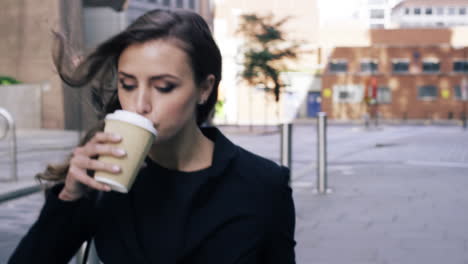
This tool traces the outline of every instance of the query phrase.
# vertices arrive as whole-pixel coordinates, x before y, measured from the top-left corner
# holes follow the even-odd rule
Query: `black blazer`
[[[217,128],[203,128],[202,132],[215,142],[213,164],[208,170],[209,178],[194,195],[190,202],[189,214],[184,216],[184,230],[170,230],[166,232],[174,232],[181,237],[180,247],[174,250],[175,256],[168,263],[232,264],[285,263],[295,263],[294,241],[295,214],[291,188],[289,186],[289,170],[232,144]],[[144,253],[136,232],[129,195],[113,192],[105,193],[97,207],[94,203],[96,193],[92,193],[89,197],[70,202],[60,200],[57,196],[63,186],[58,184],[47,193],[46,202],[38,219],[20,243],[11,257],[8,263],[68,263],[82,243],[93,236],[100,259],[105,263],[156,263],[150,251]],[[106,225],[99,225],[97,219],[105,220]],[[151,226],[147,226],[145,230],[151,231]],[[156,247],[164,245],[149,245]]]

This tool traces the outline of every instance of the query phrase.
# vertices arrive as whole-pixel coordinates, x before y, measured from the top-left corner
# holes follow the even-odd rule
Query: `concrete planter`
[[[39,84],[24,84],[4,85],[0,85],[0,107],[5,108],[13,117],[15,121],[17,129],[40,129],[42,122],[42,90],[49,86],[48,82]]]

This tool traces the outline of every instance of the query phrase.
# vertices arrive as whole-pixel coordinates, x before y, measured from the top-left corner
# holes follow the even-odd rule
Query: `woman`
[[[10,263],[68,263],[82,243],[90,238],[94,239],[98,255],[102,263],[295,263],[294,242],[295,213],[289,181],[289,169],[248,152],[230,142],[218,129],[201,127],[216,103],[218,85],[221,78],[221,55],[204,20],[196,13],[180,10],[154,10],[142,16],[122,32],[101,45],[81,63],[71,76],[66,75],[60,64],[63,52],[56,57],[62,79],[71,86],[93,85],[93,98],[103,111],[100,117],[117,109],[133,111],[150,119],[159,133],[146,159],[146,167],[142,168],[129,194],[110,192],[110,188],[92,178],[93,171],[101,170],[118,173],[119,168],[98,161],[95,156],[102,155],[124,156],[124,152],[109,145],[120,140],[119,136],[95,131],[102,130],[102,126],[89,132],[80,146],[75,149],[68,163],[60,167],[51,167],[40,177],[60,182],[48,190],[46,202],[38,219],[20,243],[11,257]],[[99,195],[99,203],[94,203]]]

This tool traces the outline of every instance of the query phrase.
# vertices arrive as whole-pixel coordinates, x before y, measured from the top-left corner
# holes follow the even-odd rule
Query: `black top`
[[[204,263],[241,263],[245,264],[270,263],[295,263],[294,246],[294,236],[295,216],[291,189],[288,184],[290,170],[249,152],[233,144],[216,128],[202,128],[203,133],[215,143],[213,162],[211,167],[195,172],[182,172],[164,168],[146,158],[147,166],[141,170],[132,188],[128,194],[113,192],[103,194],[96,205],[96,193],[72,202],[62,201],[57,197],[64,185],[57,185],[48,192],[46,202],[38,219],[20,243],[11,257],[8,263],[68,263],[82,243],[93,236],[99,257],[103,263]]]

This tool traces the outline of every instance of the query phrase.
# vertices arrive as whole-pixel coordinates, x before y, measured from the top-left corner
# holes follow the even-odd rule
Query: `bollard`
[[[364,121],[365,129],[369,129],[370,123],[369,125],[370,118],[368,113],[365,113],[363,116]]]
[[[462,127],[465,131],[467,128],[467,117],[465,111],[462,113]]]
[[[6,137],[8,133],[11,129],[12,139],[12,146],[11,144],[12,149],[10,153],[11,155],[12,164],[11,168],[12,180],[17,181],[18,181],[17,172],[17,146],[16,129],[15,122],[12,116],[6,109],[2,108],[0,108],[0,115],[4,117],[5,118],[7,122],[7,126],[8,126],[6,130],[5,137]]]
[[[465,115],[462,122],[462,126],[465,131],[467,128],[467,119]]]
[[[322,194],[326,194],[328,192],[327,187],[327,149],[326,151],[327,143],[326,135],[327,131],[327,115],[323,112],[318,113],[317,134],[317,144],[318,148],[317,157],[317,189],[318,193]]]
[[[291,171],[292,161],[292,150],[291,152],[292,146],[292,124],[290,123],[285,123],[280,125],[281,135],[281,154],[281,161],[281,165],[288,167]]]

